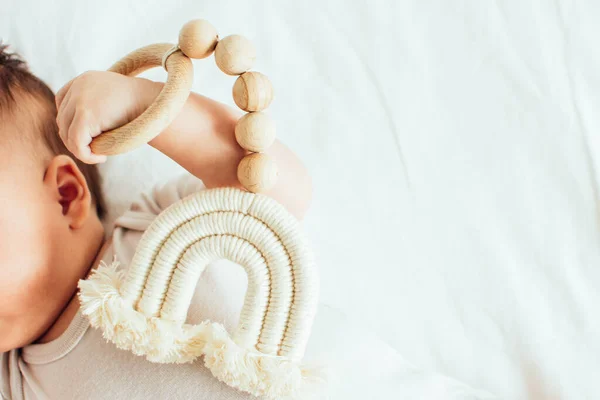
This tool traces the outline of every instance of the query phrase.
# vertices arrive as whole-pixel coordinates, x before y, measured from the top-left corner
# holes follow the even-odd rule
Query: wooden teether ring
[[[166,67],[168,74],[167,80],[162,90],[153,103],[140,115],[130,122],[118,128],[104,132],[93,140],[90,146],[93,152],[97,154],[114,155],[130,151],[150,141],[162,132],[173,121],[184,105],[189,95],[193,80],[193,67],[190,59],[180,51],[176,51],[167,58]],[[172,48],[172,44],[165,43],[150,45],[139,49],[129,54],[112,66],[109,71],[129,76],[135,76],[150,68],[161,66],[164,54]]]
[[[123,126],[103,133],[94,139],[90,145],[92,151],[97,154],[112,155],[123,153],[134,149],[150,141],[167,128],[184,106],[191,89],[193,77],[193,69],[189,58],[204,58],[215,52],[215,61],[220,70],[229,75],[239,75],[232,88],[234,102],[243,110],[249,112],[236,126],[236,138],[240,146],[250,152],[264,152],[275,140],[275,128],[269,117],[260,112],[269,106],[273,98],[273,89],[269,78],[260,72],[250,71],[255,59],[255,48],[247,38],[239,35],[231,35],[224,38],[219,42],[216,30],[210,23],[204,20],[193,20],[184,25],[180,32],[178,47],[167,44],[157,44],[144,47],[129,54],[108,70],[128,76],[134,76],[150,68],[163,65],[169,74],[164,87],[153,103],[140,115],[132,121]],[[268,156],[250,154],[241,161],[238,167],[238,178],[245,189],[251,192],[266,192],[275,185],[278,173],[273,161]],[[253,118],[252,113],[260,114]]]

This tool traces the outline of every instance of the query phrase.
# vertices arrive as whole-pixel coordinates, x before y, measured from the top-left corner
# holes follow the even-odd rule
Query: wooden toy
[[[130,53],[111,67],[110,71],[133,76],[149,68],[163,66],[169,73],[164,87],[152,105],[128,124],[102,134],[93,140],[91,147],[95,153],[111,155],[126,152],[146,143],[162,132],[174,119],[183,106],[189,94],[193,78],[192,58],[206,58],[215,50],[216,63],[226,74],[239,75],[233,87],[233,97],[238,106],[249,113],[240,119],[235,130],[236,138],[242,148],[252,152],[241,160],[238,170],[239,181],[247,191],[234,188],[210,189],[191,195],[163,211],[144,233],[127,272],[117,269],[117,264],[100,266],[87,280],[80,282],[80,299],[83,313],[89,317],[91,325],[102,330],[106,339],[153,362],[172,363],[191,362],[200,357],[216,377],[229,385],[257,396],[275,399],[297,394],[313,376],[301,363],[316,310],[318,291],[318,277],[311,252],[295,218],[280,204],[259,192],[268,191],[277,181],[277,168],[273,160],[263,153],[275,140],[275,125],[264,112],[274,98],[271,83],[265,75],[251,70],[256,51],[248,40],[238,35],[229,36],[219,41],[215,28],[203,19],[186,23],[180,33],[178,46],[167,44],[150,45]],[[199,277],[210,262],[224,258],[236,262],[247,270],[248,286],[237,330],[230,334],[220,323],[207,321],[194,325],[184,322]]]
[[[231,35],[220,40],[215,50],[215,61],[218,67],[225,73],[229,75],[239,75],[251,69],[254,63],[256,56],[256,51],[252,43],[246,38],[240,35]]]
[[[276,133],[275,124],[267,114],[260,112],[254,112],[247,114],[241,118],[236,125],[235,130],[236,139],[242,148],[254,152],[264,152],[274,142]]]

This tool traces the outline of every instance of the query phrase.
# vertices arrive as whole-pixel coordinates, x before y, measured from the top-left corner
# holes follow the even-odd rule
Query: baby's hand
[[[93,138],[105,131],[121,126],[136,117],[140,107],[136,93],[136,79],[110,72],[92,71],[86,72],[67,83],[56,95],[57,121],[60,136],[68,149],[78,158],[82,161],[90,164],[101,163],[106,160],[106,155],[93,154],[89,146]]]

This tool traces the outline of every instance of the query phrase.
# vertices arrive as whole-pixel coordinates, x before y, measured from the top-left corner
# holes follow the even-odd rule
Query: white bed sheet
[[[278,121],[278,136],[299,153],[314,176],[314,204],[306,223],[321,265],[323,304],[344,314],[379,338],[376,347],[384,359],[394,354],[427,374],[439,374],[508,399],[589,399],[600,396],[600,351],[598,307],[600,303],[600,221],[598,192],[600,159],[600,56],[595,39],[600,38],[600,3],[595,1],[504,1],[384,0],[346,2],[339,0],[271,1],[140,1],[126,0],[82,1],[0,0],[0,37],[25,55],[33,70],[56,89],[72,77],[88,69],[104,69],[131,49],[157,41],[175,41],[179,26],[192,17],[210,19],[223,35],[240,32],[253,40],[258,48],[257,69],[269,74],[277,91],[271,111]],[[137,192],[178,172],[178,166],[146,147],[126,156],[115,157],[103,168],[113,218]],[[197,62],[195,90],[230,104],[232,79],[218,72],[211,61]],[[373,398],[394,398],[411,383],[398,377],[386,396]],[[407,398],[441,398],[430,393]],[[147,76],[160,79],[164,75],[156,70]]]

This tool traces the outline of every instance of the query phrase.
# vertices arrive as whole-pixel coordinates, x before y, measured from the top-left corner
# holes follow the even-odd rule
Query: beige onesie
[[[2,399],[16,400],[67,399],[184,399],[188,398],[214,400],[249,399],[254,397],[239,392],[218,381],[202,364],[201,359],[191,364],[155,364],[106,342],[99,331],[90,327],[85,317],[78,313],[63,334],[54,341],[44,344],[35,344],[0,355],[0,391]],[[103,261],[109,263],[115,258],[125,267],[129,264],[142,233],[160,212],[179,199],[204,188],[201,182],[192,176],[186,175],[178,179],[155,188],[150,195],[145,195],[116,221],[111,245],[102,257]],[[221,261],[210,266],[200,278],[188,316],[188,322],[195,323],[208,319],[221,322],[230,330],[235,327],[246,290],[246,275],[240,267],[226,261]]]

